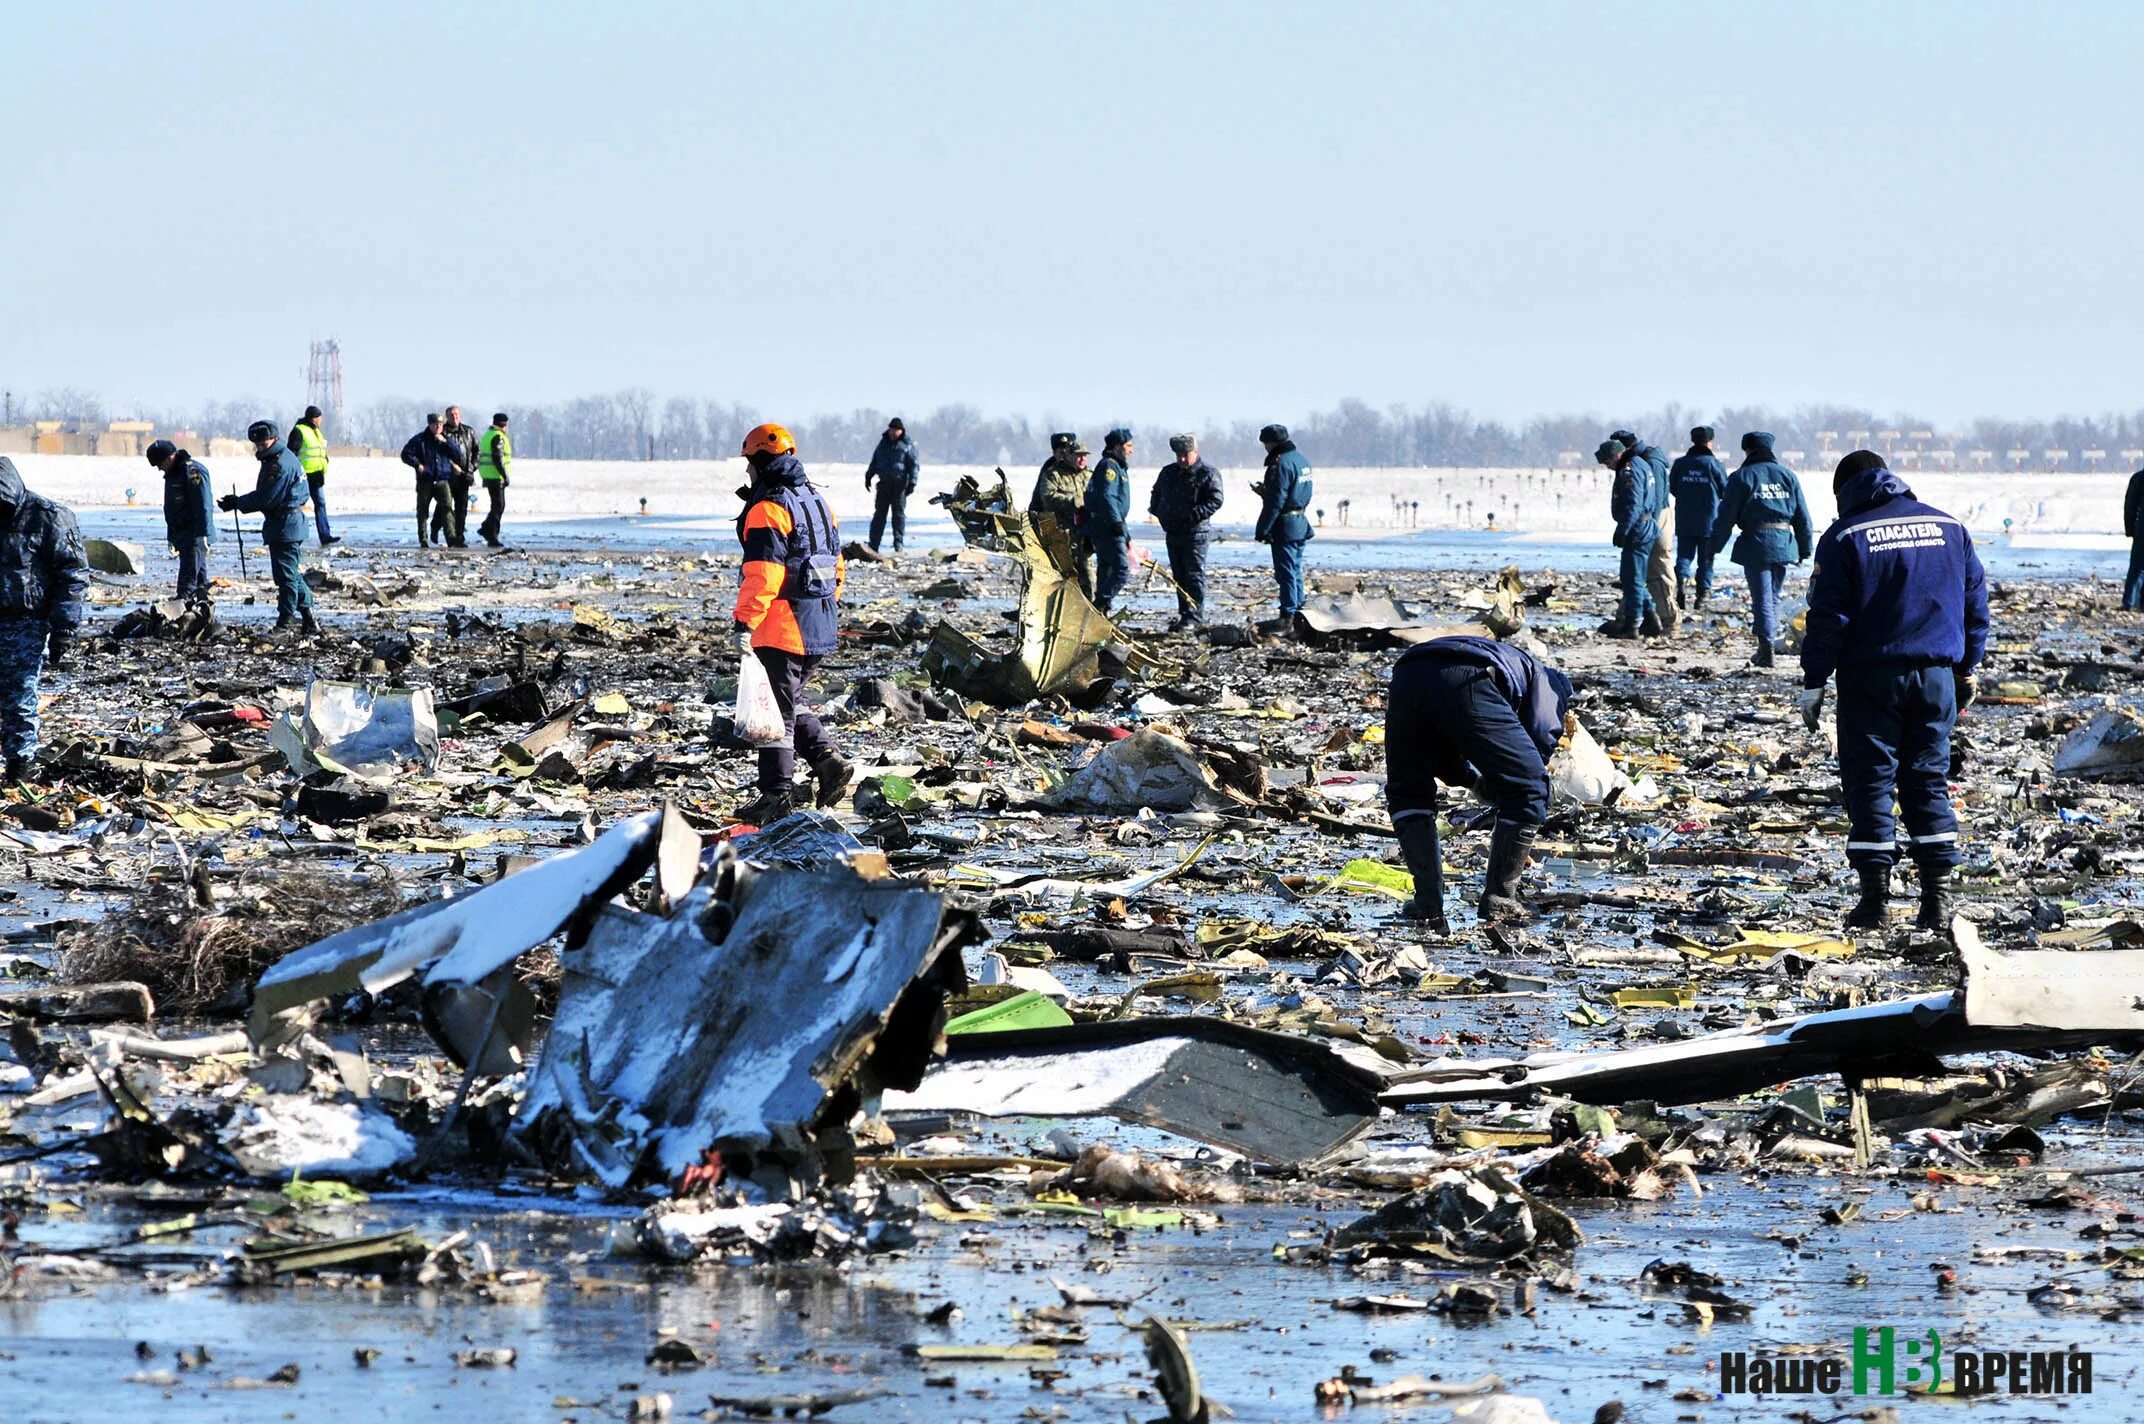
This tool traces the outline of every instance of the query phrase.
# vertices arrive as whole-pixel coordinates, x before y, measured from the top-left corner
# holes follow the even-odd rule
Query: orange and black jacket
[[[743,551],[742,583],[734,611],[736,627],[752,631],[752,645],[807,656],[822,656],[835,650],[838,630],[838,599],[846,575],[837,526],[824,499],[810,484],[800,460],[788,453],[766,463],[745,495],[746,507],[737,524]]]

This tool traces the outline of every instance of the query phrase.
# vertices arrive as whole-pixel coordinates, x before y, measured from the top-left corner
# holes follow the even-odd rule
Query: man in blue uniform
[[[303,513],[308,491],[299,461],[277,437],[272,423],[257,420],[247,430],[260,464],[255,489],[245,494],[227,493],[216,502],[221,509],[262,515],[262,538],[268,552],[277,599],[277,631],[299,622],[303,635],[314,636],[322,631],[315,620],[310,590],[302,575],[299,556],[305,532]]]
[[[1716,432],[1709,426],[1695,426],[1690,432],[1691,448],[1672,463],[1669,479],[1675,507],[1675,598],[1679,608],[1687,608],[1693,569],[1695,574],[1695,607],[1704,608],[1712,584],[1715,555],[1707,545],[1726,480],[1726,470],[1710,449]]]
[[[1640,628],[1645,636],[1673,635],[1679,626],[1681,614],[1673,598],[1672,555],[1674,521],[1670,514],[1671,502],[1670,461],[1665,452],[1627,430],[1617,430],[1611,436],[1631,451],[1635,459],[1644,463],[1650,478],[1649,493],[1656,532],[1646,565],[1646,583],[1655,626]]]
[[[1983,570],[1962,522],[1924,503],[1872,452],[1861,450],[1840,461],[1833,480],[1840,515],[1817,544],[1802,662],[1801,710],[1806,726],[1817,729],[1827,680],[1836,672],[1839,686],[1837,722],[1842,789],[1849,820],[1848,858],[1860,877],[1860,897],[1845,923],[1852,928],[1878,928],[1884,923],[1891,867],[1897,857],[1893,800],[1905,825],[1908,854],[1920,871],[1919,928],[1940,930],[1949,924],[1948,877],[1960,860],[1957,819],[1949,799],[1950,736],[1958,710],[1975,698],[1974,674],[1988,641],[1989,609]]]
[[[214,540],[214,497],[209,472],[199,461],[167,439],[157,439],[145,451],[147,461],[163,475],[163,506],[167,540],[178,556],[177,598],[186,602],[205,602],[210,598],[207,570],[208,544]]]
[[[1620,551],[1618,615],[1599,629],[1611,638],[1634,639],[1642,633],[1657,635],[1661,626],[1653,613],[1647,581],[1653,547],[1658,537],[1658,526],[1652,510],[1652,473],[1650,465],[1613,436],[1596,448],[1596,460],[1614,473],[1611,488],[1612,544]]]
[[[874,512],[870,527],[869,547],[878,552],[890,522],[894,553],[902,551],[905,535],[905,502],[919,484],[919,465],[914,446],[907,435],[902,418],[892,418],[868,462],[864,483],[867,493],[877,484]]]
[[[1303,547],[1314,535],[1306,512],[1314,495],[1310,466],[1282,425],[1269,423],[1258,434],[1265,451],[1265,471],[1259,489],[1262,502],[1253,537],[1270,545],[1280,607],[1278,618],[1258,624],[1261,633],[1289,631],[1304,602],[1302,565]]]
[[[2131,554],[2123,589],[2122,609],[2144,612],[2144,470],[2140,470],[2131,476],[2125,495],[2123,520],[2125,535],[2132,540]]]
[[[1773,667],[1777,648],[1779,606],[1787,566],[1810,558],[1814,527],[1799,479],[1774,457],[1772,433],[1752,430],[1741,438],[1745,462],[1726,480],[1706,547],[1716,556],[1739,528],[1730,557],[1743,567],[1750,590],[1756,649],[1750,662],[1757,667]]]
[[[1150,497],[1149,512],[1163,530],[1171,577],[1178,591],[1179,616],[1170,627],[1175,632],[1203,622],[1205,594],[1205,566],[1211,521],[1223,505],[1223,489],[1219,473],[1200,456],[1195,435],[1184,433],[1170,437],[1169,444],[1175,459],[1158,472]]]
[[[1107,432],[1102,457],[1090,475],[1083,498],[1083,526],[1096,554],[1094,605],[1107,615],[1130,578],[1129,532],[1130,486],[1128,467],[1132,456],[1133,434],[1128,428],[1118,427]]]
[[[1386,729],[1388,811],[1405,861],[1415,881],[1415,899],[1401,912],[1445,933],[1443,870],[1437,824],[1438,782],[1470,788],[1497,809],[1479,914],[1484,922],[1527,918],[1517,887],[1538,828],[1546,819],[1550,797],[1546,765],[1565,729],[1573,692],[1568,678],[1515,647],[1484,636],[1453,636],[1422,643],[1400,656],[1391,678]]]
[[[89,573],[83,543],[74,514],[65,507],[27,490],[11,460],[0,455],[0,745],[7,783],[23,782],[32,778],[39,739],[38,687],[44,668],[61,669],[74,647],[83,620]]]

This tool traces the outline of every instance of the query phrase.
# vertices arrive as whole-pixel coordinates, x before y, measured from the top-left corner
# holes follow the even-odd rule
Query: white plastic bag
[[[787,733],[766,669],[755,654],[747,652],[740,659],[737,698],[733,716],[735,735],[754,746],[768,746],[783,742]]]

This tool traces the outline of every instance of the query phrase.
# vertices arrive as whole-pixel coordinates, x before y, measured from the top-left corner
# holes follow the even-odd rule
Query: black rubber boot
[[[1440,841],[1435,815],[1408,815],[1395,823],[1395,832],[1400,844],[1403,859],[1414,881],[1414,897],[1399,909],[1400,917],[1424,922],[1428,928],[1439,934],[1449,933],[1449,927],[1444,908],[1445,889]]]
[[[307,636],[320,636],[322,629],[309,607],[301,613],[300,628],[302,633]]]
[[[1760,642],[1750,660],[1751,665],[1760,668],[1770,668],[1775,666],[1776,658],[1773,646],[1767,642]]]
[[[1687,611],[1689,606],[1687,600],[1687,590],[1684,578],[1678,575],[1676,582],[1676,605],[1679,610]]]
[[[1612,639],[1627,640],[1638,636],[1635,628],[1629,623],[1617,617],[1599,625],[1598,632]]]
[[[1664,631],[1656,610],[1648,608],[1640,628],[1641,635],[1648,638],[1656,638],[1664,635]]]
[[[1881,929],[1887,920],[1889,893],[1889,867],[1859,867],[1860,897],[1844,921],[1847,929]]]
[[[1519,886],[1536,833],[1536,828],[1498,820],[1493,830],[1482,898],[1477,908],[1481,920],[1487,924],[1530,919],[1530,912],[1518,898]]]
[[[5,781],[10,784],[34,782],[34,767],[29,758],[12,757],[6,759],[4,775]]]
[[[1916,929],[1934,931],[1947,931],[1952,911],[1948,867],[1922,867],[1920,873],[1920,901],[1915,923]]]
[[[1695,608],[1701,610],[1706,606],[1710,591],[1708,586],[1700,584],[1697,589],[1695,596]]]
[[[812,764],[811,770],[816,784],[815,805],[822,809],[830,808],[838,804],[854,779],[853,765],[835,753]]]
[[[738,822],[763,827],[770,825],[792,813],[795,808],[792,792],[784,791],[764,791],[732,813],[732,819]]]

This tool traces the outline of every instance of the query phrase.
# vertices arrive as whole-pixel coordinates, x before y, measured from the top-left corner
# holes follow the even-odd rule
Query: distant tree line
[[[1957,450],[1963,468],[1970,450],[1993,451],[1992,469],[2008,468],[2010,450],[2031,451],[2030,468],[2048,467],[2047,451],[2068,451],[2061,468],[2084,468],[2084,451],[2105,450],[2101,469],[2123,464],[2122,450],[2144,449],[2144,412],[2047,420],[1980,419],[1950,431],[1909,413],[1880,416],[1866,409],[1818,404],[1785,411],[1752,406],[1707,412],[1672,404],[1647,413],[1545,415],[1514,425],[1439,403],[1378,408],[1351,397],[1326,410],[1290,420],[1284,413],[1234,420],[1224,428],[1195,429],[1207,458],[1226,466],[1256,465],[1262,456],[1256,431],[1271,419],[1283,421],[1315,464],[1333,467],[1554,467],[1570,452],[1586,463],[1609,430],[1627,427],[1672,453],[1696,423],[1714,426],[1722,454],[1732,456],[1744,430],[1771,430],[1779,450],[1848,449],[1857,441],[1890,454],[1891,447]],[[465,420],[482,426],[494,408],[512,413],[516,452],[526,457],[573,459],[727,459],[737,455],[744,433],[767,416],[744,402],[674,396],[661,400],[643,387],[540,404],[462,400]],[[1046,455],[1051,431],[1072,429],[1097,450],[1111,421],[987,415],[973,405],[951,404],[930,411],[861,409],[786,419],[808,460],[863,461],[890,418],[899,414],[927,463],[1030,466]],[[332,440],[397,450],[444,401],[394,397],[353,408]],[[303,406],[249,399],[207,402],[195,409],[139,412],[162,428],[236,437],[262,415],[285,427]],[[102,402],[89,392],[61,388],[17,404],[17,420],[55,419],[94,427],[109,418]],[[1158,465],[1168,458],[1166,439],[1177,428],[1131,424],[1141,438],[1140,463]]]

